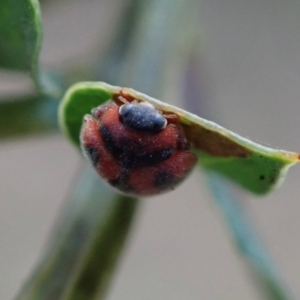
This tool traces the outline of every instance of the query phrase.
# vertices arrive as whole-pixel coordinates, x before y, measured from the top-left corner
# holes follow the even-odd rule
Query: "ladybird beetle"
[[[85,115],[81,133],[81,146],[85,155],[92,163],[99,175],[120,191],[129,194],[139,196],[150,196],[174,189],[188,174],[197,162],[197,156],[189,150],[190,146],[181,129],[175,115],[165,115],[148,103],[135,100],[129,101],[120,95],[120,104],[110,101],[92,110],[91,115]]]

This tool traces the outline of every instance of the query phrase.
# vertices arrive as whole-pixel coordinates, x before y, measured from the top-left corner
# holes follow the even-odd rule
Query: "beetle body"
[[[196,155],[189,150],[190,146],[179,125],[169,123],[167,118],[150,104],[134,102],[119,105],[113,102],[109,102],[94,109],[91,115],[85,115],[81,133],[81,146],[85,155],[92,163],[99,175],[110,184],[122,192],[138,196],[146,196],[158,194],[175,188],[188,174],[196,163],[197,159]]]

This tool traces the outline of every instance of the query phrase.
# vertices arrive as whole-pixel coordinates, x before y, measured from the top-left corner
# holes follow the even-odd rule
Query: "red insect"
[[[135,100],[131,102],[120,96],[118,100],[123,103],[119,105],[111,101],[92,110],[92,115],[85,116],[81,134],[81,146],[86,156],[92,163],[99,175],[120,191],[129,194],[140,196],[155,195],[175,188],[188,174],[197,162],[197,156],[189,150],[190,146],[183,133],[174,115],[164,115],[148,103]]]

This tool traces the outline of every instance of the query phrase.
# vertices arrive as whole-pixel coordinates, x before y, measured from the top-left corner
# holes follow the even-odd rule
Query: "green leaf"
[[[114,93],[116,93],[120,90],[117,88],[101,82],[99,83],[87,82],[76,84],[68,90],[61,103],[59,109],[59,122],[61,127],[63,131],[66,135],[74,144],[78,146],[80,145],[79,136],[82,124],[83,116],[90,113],[92,109],[102,104],[112,98]]]
[[[43,133],[48,131],[57,130],[57,115],[58,103],[59,102],[47,97],[37,96],[29,96],[27,97],[14,99],[0,100],[0,139],[12,138],[36,134]]]
[[[284,178],[289,167],[298,161],[298,155],[291,156],[286,152],[282,152],[258,145],[253,143],[253,149],[248,148],[251,152],[245,157],[217,157],[203,152],[197,151],[201,166],[215,171],[229,178],[257,194],[264,194],[280,184]]]
[[[264,194],[270,191],[282,182],[286,174],[288,168],[299,161],[299,154],[270,148],[258,144],[240,136],[210,121],[206,120],[172,105],[165,103],[129,88],[121,88],[116,86],[112,86],[102,82],[82,82],[71,87],[64,97],[59,110],[59,118],[61,127],[64,132],[75,145],[79,146],[79,137],[83,116],[90,113],[92,109],[102,104],[109,99],[116,100],[122,90],[122,95],[128,95],[133,98],[151,103],[158,109],[168,114],[176,114],[187,137],[193,146],[198,155],[200,165],[208,169],[213,170],[224,175],[248,190],[256,194]]]
[[[41,45],[42,35],[41,17],[39,4],[38,0],[0,0],[0,67],[24,71],[31,71],[34,77],[37,75],[37,65],[38,57]]]
[[[18,296],[17,300],[52,300],[56,299],[73,300],[90,300],[103,299],[120,254],[123,248],[136,210],[137,200],[127,196],[118,194],[100,179],[92,169],[86,169],[81,175],[63,212],[46,252],[32,276]]]

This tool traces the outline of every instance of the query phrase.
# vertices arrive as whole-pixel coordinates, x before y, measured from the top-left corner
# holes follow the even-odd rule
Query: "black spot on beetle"
[[[158,163],[170,157],[175,151],[171,148],[166,148],[151,152],[151,153],[147,152],[147,149],[133,141],[126,136],[122,141],[118,142],[114,139],[113,135],[105,124],[100,125],[100,133],[103,138],[103,141],[106,148],[118,162],[120,162],[124,167],[129,169],[148,166]]]
[[[99,152],[95,147],[91,146],[86,146],[85,149],[86,152],[91,161],[92,161],[93,165],[93,166],[97,166],[98,160],[99,162]]]
[[[104,125],[102,124],[99,129],[101,135],[103,139],[104,144],[107,150],[111,153],[114,158],[118,159],[118,157],[122,156],[123,150],[124,145],[119,145],[114,139],[112,134],[108,128]]]
[[[163,189],[165,188],[174,186],[177,180],[176,179],[172,174],[166,171],[163,171],[159,173],[155,178],[154,184],[156,188]]]
[[[109,180],[109,183],[114,187],[126,193],[128,193],[135,194],[136,192],[128,183],[129,174],[130,170],[128,169],[123,169],[121,172],[120,176],[117,179],[113,180]]]
[[[260,175],[259,179],[263,181],[264,179],[265,181],[265,176],[264,175]]]

